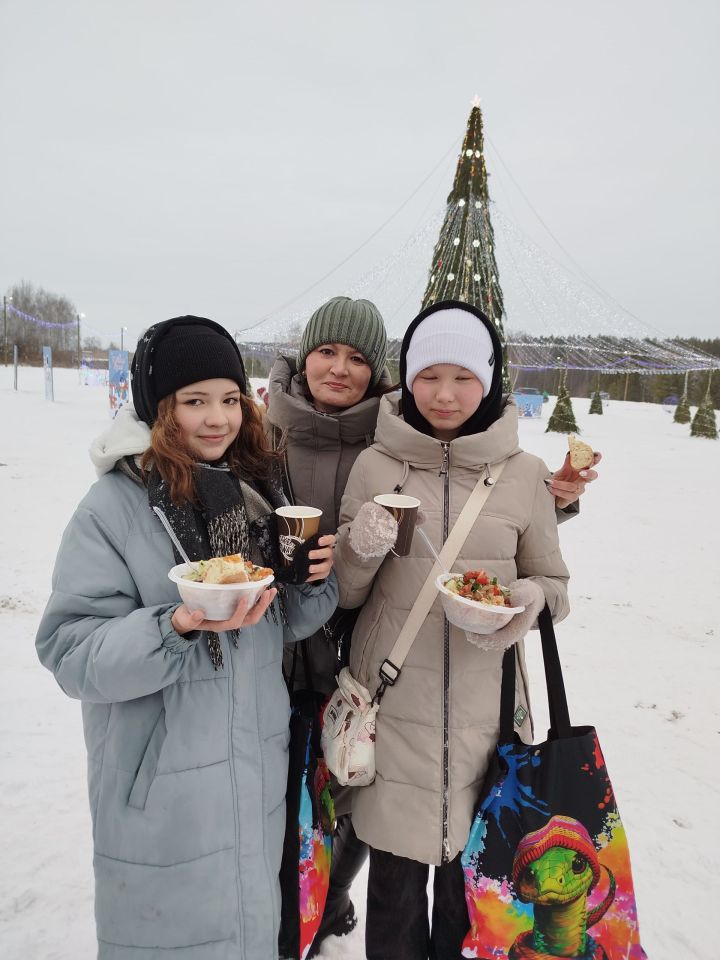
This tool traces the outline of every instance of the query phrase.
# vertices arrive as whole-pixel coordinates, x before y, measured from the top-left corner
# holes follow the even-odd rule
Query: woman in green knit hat
[[[381,313],[371,301],[338,296],[327,301],[312,314],[303,332],[297,358],[279,356],[270,372],[266,420],[276,449],[283,450],[286,492],[293,503],[322,508],[319,534],[336,533],[342,497],[356,457],[373,442],[381,396],[394,388],[386,368],[387,336]],[[315,957],[325,937],[350,933],[357,923],[349,887],[367,857],[367,846],[355,836],[350,817],[350,789],[332,783],[338,824],[334,839],[329,891],[322,923],[307,957]],[[349,638],[359,611],[338,609],[325,627],[308,640],[313,688],[330,696],[336,687],[336,675],[349,658]],[[598,475],[590,469],[583,478],[566,478],[565,466],[554,475],[549,488],[556,497],[558,511],[576,512],[575,502],[587,483]],[[296,664],[296,688],[306,685],[300,664]],[[286,650],[286,673],[292,670],[292,653]]]
[[[267,418],[274,446],[284,452],[285,486],[292,503],[322,508],[319,534],[336,533],[341,500],[351,468],[360,452],[372,443],[381,396],[392,387],[386,367],[387,336],[380,310],[369,300],[334,297],[315,310],[304,329],[297,359],[279,355],[270,373]],[[355,911],[350,898],[350,886],[367,855],[367,847],[355,837],[350,818],[349,790],[332,784],[338,823],[334,839],[329,893],[322,922],[308,956],[314,957],[326,936],[348,934],[356,925]],[[342,637],[350,635],[357,611],[336,611],[328,625],[307,641],[314,689],[330,695],[336,687],[335,677],[348,652],[342,649]],[[306,684],[299,662],[294,676],[297,689]],[[286,650],[286,673],[290,674],[292,653]]]

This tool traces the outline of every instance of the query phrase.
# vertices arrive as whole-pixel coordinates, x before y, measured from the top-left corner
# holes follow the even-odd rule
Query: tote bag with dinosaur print
[[[500,738],[486,778],[478,810],[462,858],[466,897],[471,927],[463,942],[462,957],[486,960],[549,960],[560,957],[576,960],[647,960],[640,938],[627,841],[594,727],[571,727],[552,621],[547,606],[539,617],[552,724],[547,741],[533,746],[522,743],[513,731],[515,651],[507,650],[503,663]]]

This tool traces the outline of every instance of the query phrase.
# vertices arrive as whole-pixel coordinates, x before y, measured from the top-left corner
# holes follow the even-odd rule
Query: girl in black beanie
[[[132,365],[134,408],[125,405],[90,452],[100,477],[78,507],[65,532],[53,574],[53,590],[36,636],[38,655],[68,695],[82,701],[95,855],[98,960],[133,960],[177,956],[187,960],[271,960],[278,956],[279,884],[287,775],[289,703],[281,669],[283,643],[305,638],[326,622],[337,604],[337,586],[331,570],[334,535],[326,536],[282,590],[267,589],[251,610],[243,599],[229,620],[214,622],[180,602],[167,571],[181,560],[152,507],[161,508],[191,560],[234,554],[280,572],[273,509],[286,501],[272,477],[276,459],[268,448],[255,403],[247,395],[244,367],[236,345],[225,329],[204,318],[187,316],[154,325],[141,340]]]

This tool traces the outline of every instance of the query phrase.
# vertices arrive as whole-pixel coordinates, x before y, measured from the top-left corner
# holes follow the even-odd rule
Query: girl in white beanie
[[[466,304],[450,301],[433,305],[418,316],[405,334],[400,357],[401,393],[382,398],[374,444],[357,458],[342,501],[336,563],[342,607],[363,606],[352,638],[350,668],[354,677],[374,694],[379,684],[379,667],[390,652],[434,561],[417,537],[407,558],[392,553],[398,524],[372,500],[379,493],[399,492],[419,498],[427,534],[439,550],[478,480],[493,482],[501,464],[505,466],[488,502],[463,545],[453,569],[460,571],[484,569],[512,590],[513,602],[527,607],[504,628],[506,643],[518,643],[517,730],[526,739],[532,734],[522,639],[546,602],[556,620],[568,615],[567,569],[560,555],[554,497],[545,484],[550,472],[540,459],[522,451],[518,444],[518,416],[514,401],[502,395],[503,350],[493,325],[482,312]],[[489,652],[469,643],[464,632],[446,622],[438,598],[415,639],[396,683],[386,690],[377,718],[375,783],[353,791],[353,824],[358,837],[371,846],[365,950],[369,960],[421,960],[459,957],[468,925],[460,855],[466,842],[486,767],[498,735],[502,650]],[[426,889],[430,865],[434,865],[432,926],[429,921]]]

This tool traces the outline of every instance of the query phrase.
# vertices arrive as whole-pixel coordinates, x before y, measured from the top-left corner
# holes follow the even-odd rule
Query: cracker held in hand
[[[570,461],[572,468],[579,471],[592,465],[594,458],[594,452],[590,446],[577,438],[575,435],[569,435],[568,440],[570,455]]]

